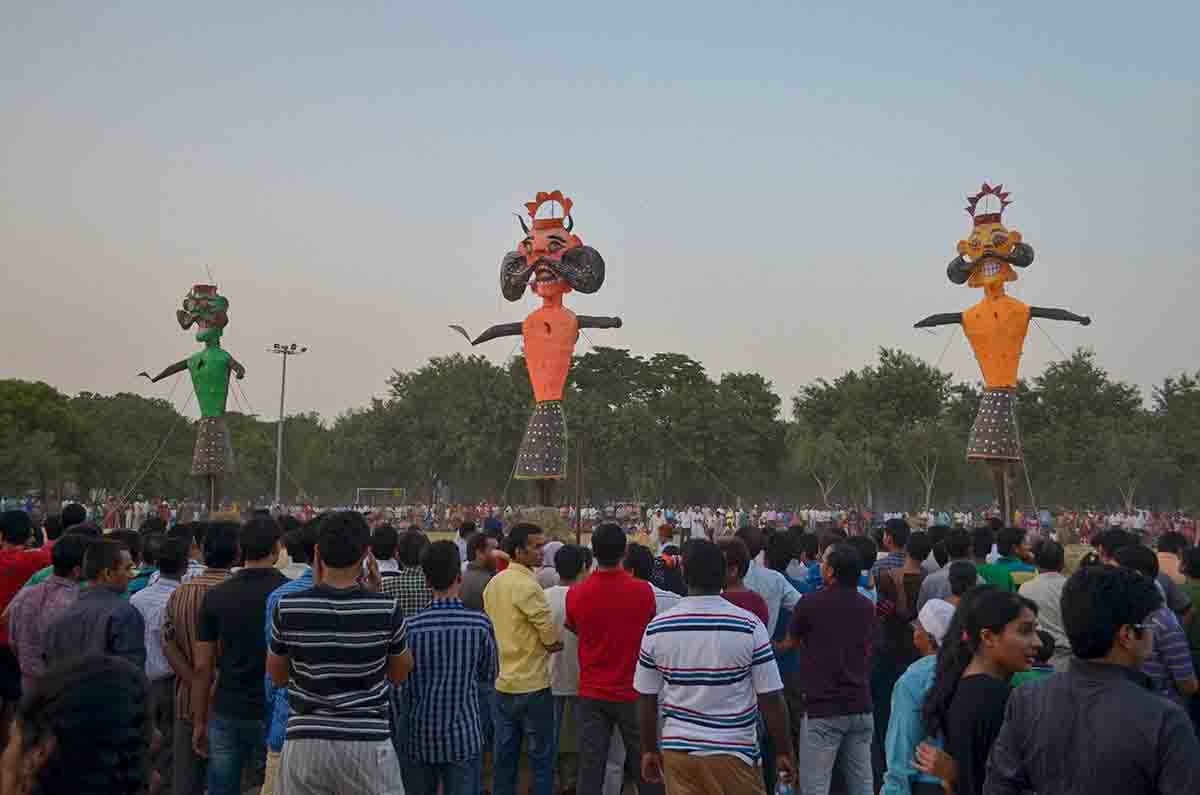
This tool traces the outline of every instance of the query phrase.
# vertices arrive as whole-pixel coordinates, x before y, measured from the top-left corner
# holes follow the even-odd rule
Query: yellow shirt
[[[493,624],[499,655],[499,675],[495,684],[496,691],[512,694],[530,693],[550,687],[549,656],[545,646],[557,643],[559,639],[548,602],[532,570],[512,561],[507,569],[492,578],[483,593],[484,609]]]

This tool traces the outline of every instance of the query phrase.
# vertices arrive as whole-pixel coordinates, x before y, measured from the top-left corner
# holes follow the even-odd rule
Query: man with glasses
[[[1017,687],[1009,697],[1004,723],[990,753],[984,795],[1017,795],[1024,792],[1110,792],[1125,795],[1189,795],[1200,792],[1200,746],[1184,708],[1149,691],[1141,669],[1154,650],[1153,614],[1162,607],[1162,598],[1152,579],[1127,567],[1082,567],[1066,582],[1062,598],[1063,623],[1075,656],[1069,671]]]

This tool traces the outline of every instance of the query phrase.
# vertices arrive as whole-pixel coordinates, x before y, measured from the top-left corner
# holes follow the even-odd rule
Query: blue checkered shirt
[[[280,752],[284,742],[286,726],[290,713],[287,687],[275,688],[269,673],[265,676],[266,700],[266,719],[268,723],[267,746],[271,751]],[[309,566],[301,576],[275,589],[268,597],[266,605],[266,616],[265,629],[268,649],[271,641],[272,619],[276,607],[281,597],[287,594],[308,590],[313,587],[313,572]]]
[[[492,684],[498,675],[498,658],[493,626],[484,612],[467,609],[460,599],[438,599],[407,620],[408,640],[415,664],[405,688],[408,732],[404,740],[406,757],[432,765],[469,760],[482,753],[482,738],[478,694],[479,684]]]

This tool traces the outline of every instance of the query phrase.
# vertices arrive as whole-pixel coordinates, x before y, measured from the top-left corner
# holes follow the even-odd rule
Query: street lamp
[[[305,353],[308,349],[304,346],[299,346],[295,343],[287,344],[274,343],[271,348],[267,349],[269,353],[280,355],[282,359],[282,365],[280,399],[279,418],[277,426],[277,454],[275,484],[275,505],[281,505],[281,487],[283,452],[283,439],[287,361],[289,357]]]

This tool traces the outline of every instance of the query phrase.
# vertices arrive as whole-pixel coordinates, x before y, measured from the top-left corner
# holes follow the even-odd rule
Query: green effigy
[[[193,475],[205,478],[207,482],[210,510],[215,510],[218,479],[236,473],[236,463],[225,415],[231,374],[244,379],[245,369],[220,343],[224,328],[228,323],[229,300],[218,293],[215,285],[194,285],[175,314],[180,327],[187,330],[196,325],[195,339],[205,346],[187,358],[168,366],[153,378],[145,371],[139,374],[154,383],[168,376],[187,370],[198,402],[201,417],[197,424],[197,433],[191,469]]]

